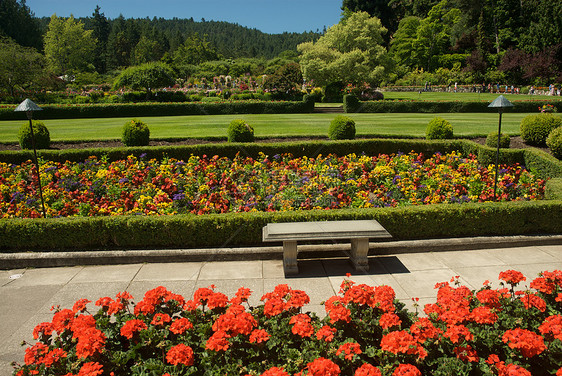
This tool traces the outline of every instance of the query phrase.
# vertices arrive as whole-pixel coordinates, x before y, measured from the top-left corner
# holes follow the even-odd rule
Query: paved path
[[[22,340],[32,341],[31,332],[38,323],[51,320],[50,306],[56,305],[69,309],[77,299],[86,298],[94,301],[103,296],[114,297],[116,293],[127,290],[134,296],[136,301],[140,300],[146,290],[162,285],[172,291],[190,298],[196,289],[214,284],[219,291],[231,296],[241,285],[254,291],[250,303],[256,305],[263,294],[272,290],[277,284],[286,283],[293,288],[305,290],[310,296],[311,302],[307,310],[324,314],[321,302],[338,292],[340,284],[346,273],[353,273],[351,280],[372,285],[386,284],[393,287],[398,298],[411,306],[411,297],[420,297],[420,305],[435,301],[434,283],[450,280],[452,276],[459,275],[461,282],[474,289],[478,289],[487,278],[497,286],[498,275],[502,270],[513,269],[521,271],[530,279],[535,277],[540,271],[562,269],[562,245],[536,245],[521,247],[472,250],[390,254],[370,258],[370,272],[362,274],[355,273],[345,258],[299,260],[300,274],[294,277],[285,279],[281,260],[228,261],[205,261],[174,263],[121,264],[101,266],[78,266],[29,269],[0,270],[0,338],[4,339],[0,344],[0,376],[11,375],[10,361],[23,361],[24,350],[19,346]]]

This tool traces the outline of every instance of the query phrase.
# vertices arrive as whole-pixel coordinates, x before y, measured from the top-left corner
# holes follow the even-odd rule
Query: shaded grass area
[[[329,125],[336,114],[256,114],[234,115],[206,115],[167,117],[140,117],[150,127],[151,139],[226,137],[228,124],[234,119],[243,119],[253,126],[257,137],[325,136],[327,136]],[[402,137],[424,137],[427,124],[435,117],[441,117],[451,122],[454,128],[455,137],[476,137],[485,136],[498,128],[498,113],[455,113],[433,114],[403,113],[363,113],[345,114],[356,121],[357,136]],[[120,139],[122,128],[127,118],[99,118],[97,119],[60,119],[44,121],[50,132],[52,142],[109,140]],[[13,143],[18,141],[18,130],[24,124],[29,124],[25,119],[20,121],[0,121],[0,143]],[[519,134],[519,125],[526,113],[507,113],[502,116],[502,132],[513,136]]]

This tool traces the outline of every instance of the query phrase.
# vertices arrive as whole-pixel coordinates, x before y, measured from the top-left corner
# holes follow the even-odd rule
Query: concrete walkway
[[[94,301],[103,296],[114,297],[116,293],[127,290],[134,296],[136,301],[140,300],[147,290],[161,285],[190,299],[196,289],[214,284],[218,291],[231,296],[242,286],[252,289],[253,293],[250,303],[256,306],[263,294],[272,290],[277,284],[285,283],[296,289],[302,289],[309,294],[312,303],[305,309],[324,315],[322,302],[338,292],[340,284],[348,272],[352,274],[352,280],[374,286],[384,284],[392,286],[398,298],[413,310],[411,298],[418,297],[420,306],[435,301],[434,285],[438,282],[448,281],[458,274],[462,283],[473,289],[480,289],[484,280],[490,280],[498,287],[498,276],[501,271],[509,269],[519,270],[527,276],[527,285],[540,271],[562,269],[562,242],[557,245],[539,244],[506,248],[496,248],[406,253],[399,252],[370,257],[370,272],[356,274],[345,257],[299,259],[300,274],[285,279],[281,259],[265,259],[220,261],[213,257],[203,260],[187,262],[137,263],[121,263],[109,265],[75,266],[0,270],[0,338],[4,339],[0,344],[0,376],[11,375],[11,361],[23,362],[24,349],[20,345],[23,339],[32,342],[32,330],[38,323],[52,320],[51,306],[59,305],[63,308],[71,308],[74,302],[82,297]],[[449,249],[458,249],[452,242]],[[94,311],[96,307],[90,302],[90,308]]]

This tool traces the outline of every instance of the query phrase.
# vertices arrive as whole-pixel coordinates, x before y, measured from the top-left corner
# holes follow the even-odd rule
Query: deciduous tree
[[[356,12],[346,19],[328,29],[325,35],[320,38],[316,43],[310,42],[300,44],[297,48],[301,55],[300,63],[307,80],[313,80],[318,85],[326,85],[333,82],[339,82],[357,84],[366,82],[376,87],[388,74],[391,62],[386,49],[383,45],[383,34],[387,32],[378,18],[369,16],[367,12]]]
[[[60,18],[54,14],[51,18],[44,40],[45,54],[51,69],[57,74],[68,74],[76,71],[91,70],[93,59],[93,54],[95,47],[95,40],[92,35],[92,30],[84,30],[84,23],[75,20],[73,15],[66,19]]]

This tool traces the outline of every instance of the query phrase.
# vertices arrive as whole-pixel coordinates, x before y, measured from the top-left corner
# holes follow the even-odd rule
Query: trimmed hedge
[[[138,248],[186,248],[251,246],[262,245],[261,235],[262,227],[271,222],[327,220],[376,219],[393,235],[394,240],[449,237],[537,234],[562,234],[562,162],[539,149],[500,149],[500,163],[520,163],[533,170],[542,177],[558,177],[547,183],[547,200],[530,202],[513,202],[452,205],[407,206],[396,208],[323,210],[265,213],[239,213],[200,215],[96,217],[33,219],[0,219],[0,249],[10,252],[34,250],[83,250],[115,248],[125,249]],[[208,144],[171,147],[145,147],[68,150],[42,150],[37,153],[44,159],[59,161],[82,161],[91,155],[106,156],[110,160],[120,159],[132,154],[138,156],[145,153],[147,158],[161,158],[165,157],[185,159],[192,155],[218,155],[232,158],[242,150],[246,156],[257,157],[261,151],[268,155],[291,153],[297,157],[333,153],[341,155],[352,153],[378,154],[415,151],[430,155],[437,152],[459,151],[465,155],[474,153],[483,164],[495,163],[496,149],[480,145],[468,140],[443,140],[371,139],[361,140],[291,142],[270,144]],[[0,152],[0,162],[20,163],[33,157],[30,151]]]
[[[345,112],[363,113],[458,113],[483,113],[495,111],[487,106],[491,103],[485,101],[441,101],[439,102],[425,101],[388,100],[374,101],[356,101],[352,98],[348,98],[347,102],[344,102],[344,108]],[[552,101],[513,101],[514,107],[510,108],[509,112],[513,112],[524,113],[537,111],[537,107],[546,104],[552,103]]]
[[[506,236],[510,235],[562,233],[562,201],[536,201],[532,202],[517,202],[451,205],[408,206],[393,208],[326,210],[270,213],[239,213],[200,215],[99,217],[85,218],[21,219],[0,220],[0,249],[10,252],[34,250],[55,251],[118,248],[122,249],[169,248],[188,248],[254,246],[262,245],[262,229],[267,223],[335,220],[375,219],[392,234],[394,240],[475,236]]]
[[[126,117],[159,116],[211,115],[242,114],[264,114],[287,113],[311,113],[314,109],[314,102],[310,100],[296,102],[241,101],[227,101],[219,103],[141,103],[68,105],[41,105],[42,111],[34,112],[34,117],[39,119],[99,118]],[[0,108],[0,120],[22,120],[22,114],[13,111],[15,107]]]

